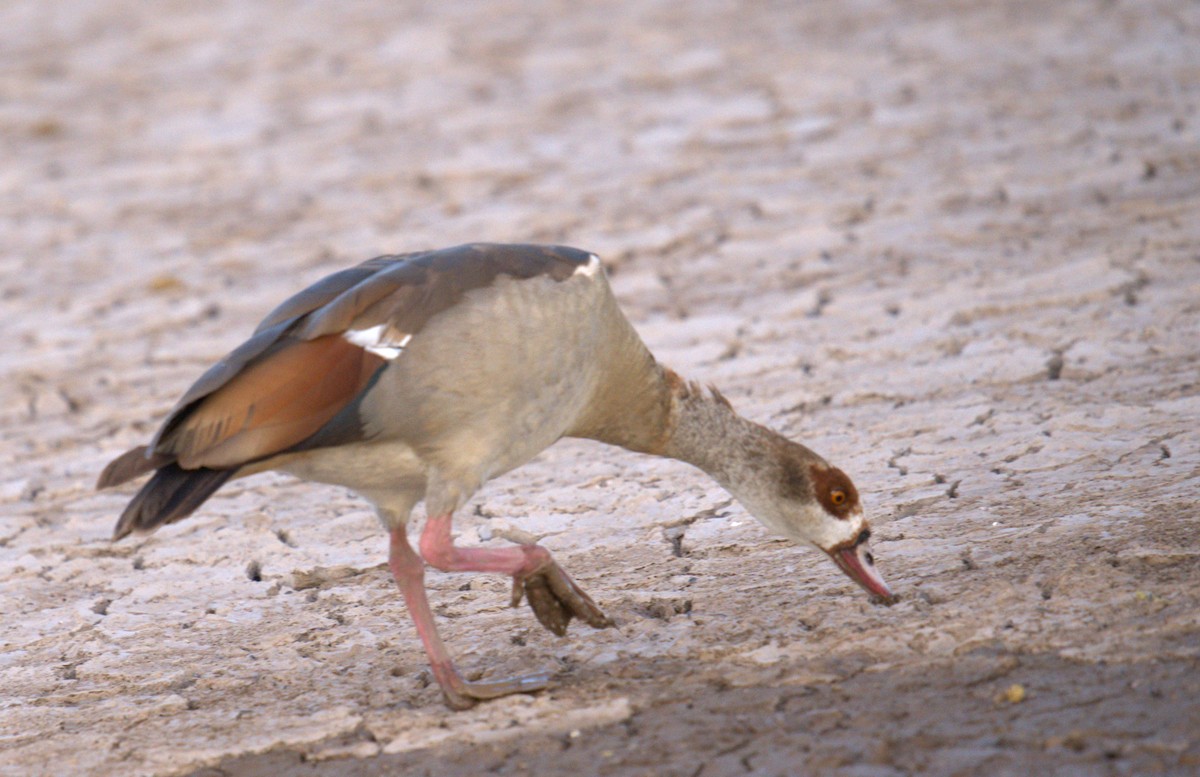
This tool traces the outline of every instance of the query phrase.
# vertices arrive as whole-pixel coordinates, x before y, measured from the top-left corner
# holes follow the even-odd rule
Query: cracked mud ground
[[[390,4],[17,3],[4,4],[0,155],[4,368],[0,394],[0,774],[82,774],[597,774],[610,775],[1193,774],[1200,770],[1200,431],[1200,48],[1200,6],[1186,2],[715,3],[455,4],[417,10]],[[95,494],[90,485],[108,458],[147,438],[180,391],[284,296],[321,275],[372,255],[481,239],[569,243],[601,253],[628,313],[660,358],[687,375],[716,383],[743,413],[802,440],[852,473],[874,519],[878,563],[904,601],[875,608],[823,557],[772,539],[713,483],[683,465],[569,441],[484,489],[457,524],[468,544],[538,537],[619,626],[555,638],[507,603],[507,580],[432,573],[431,594],[446,639],[466,670],[486,676],[553,668],[558,687],[452,714],[442,707],[402,604],[385,570],[386,541],[365,505],[345,492],[266,475],[232,484],[187,522],[112,546],[106,538],[130,491]]]

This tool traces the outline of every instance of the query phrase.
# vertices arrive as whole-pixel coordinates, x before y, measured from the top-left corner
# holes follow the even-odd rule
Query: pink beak
[[[869,541],[870,532],[865,529],[853,543],[836,547],[827,551],[838,567],[873,596],[878,602],[889,606],[899,600],[884,581],[874,565],[874,559],[870,549]]]

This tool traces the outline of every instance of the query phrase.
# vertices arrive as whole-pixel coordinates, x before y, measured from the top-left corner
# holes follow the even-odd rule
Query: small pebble
[[[1012,704],[1016,704],[1022,702],[1026,697],[1026,691],[1022,685],[1018,684],[1012,684],[1000,695],[1000,700]]]

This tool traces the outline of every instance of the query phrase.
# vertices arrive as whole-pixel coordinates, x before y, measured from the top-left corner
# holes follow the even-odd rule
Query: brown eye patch
[[[845,473],[836,468],[825,468],[814,464],[810,469],[810,476],[813,484],[814,494],[826,511],[838,518],[845,519],[858,505],[858,494],[853,484]]]

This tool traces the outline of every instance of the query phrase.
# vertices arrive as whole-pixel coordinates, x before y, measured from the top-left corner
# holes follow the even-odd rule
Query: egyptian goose
[[[687,382],[655,360],[617,305],[597,256],[576,249],[552,246],[471,244],[441,250],[380,257],[329,276],[290,298],[268,315],[248,340],[204,373],[179,401],[150,442],[113,460],[99,477],[98,488],[113,486],[153,471],[153,476],[130,501],[114,529],[114,540],[183,519],[231,479],[273,469],[351,489],[370,501],[390,535],[389,563],[449,707],[466,708],[478,700],[545,688],[550,677],[539,674],[490,682],[468,682],[459,674],[439,636],[424,590],[424,562],[440,570],[502,573],[513,577],[512,605],[526,597],[540,624],[561,637],[574,616],[599,629],[613,624],[540,545],[466,549],[452,544],[451,518],[485,482],[519,466],[564,436],[588,438],[690,463],[708,473],[774,533],[824,550],[843,571],[884,604],[895,600],[869,553],[870,530],[851,479],[814,452],[738,415],[719,392]],[[410,511],[423,498],[428,517],[415,552],[406,534]]]

